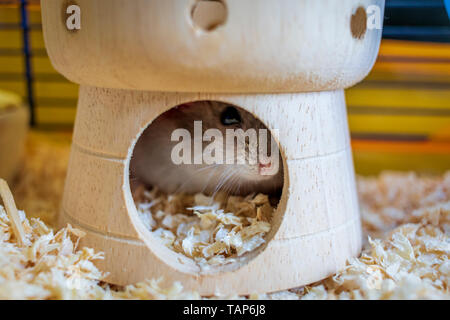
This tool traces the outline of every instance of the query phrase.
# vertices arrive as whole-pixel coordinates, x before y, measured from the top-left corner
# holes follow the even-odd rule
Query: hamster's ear
[[[189,103],[184,103],[179,105],[175,108],[180,109],[181,109],[189,107],[194,107],[196,104],[196,102],[187,102]]]
[[[173,118],[178,117],[190,107],[195,106],[195,105],[194,101],[193,103],[186,103],[178,105],[170,109],[163,114],[165,118]]]
[[[159,117],[162,118],[167,118],[165,119],[170,118],[168,119],[172,118],[175,118],[179,112],[177,109],[178,107],[179,106],[172,108],[165,112]]]

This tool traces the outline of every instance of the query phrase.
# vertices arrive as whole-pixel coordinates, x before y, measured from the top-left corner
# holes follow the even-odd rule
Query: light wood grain
[[[85,86],[81,86],[74,136],[74,141],[78,146],[91,152],[118,159],[126,159],[130,146],[130,142],[158,116],[169,109],[183,103],[204,100],[216,100],[243,107],[257,117],[271,129],[279,130],[279,136],[273,135],[280,143],[280,147],[288,160],[305,158],[329,154],[341,151],[349,145],[349,139],[344,94],[342,90],[328,92],[297,94],[223,94],[201,93],[170,93],[107,89]]]
[[[332,274],[344,266],[347,259],[358,254],[361,248],[361,229],[343,90],[361,80],[370,70],[377,55],[382,29],[366,29],[366,8],[374,3],[384,10],[384,0],[348,0],[224,1],[227,12],[222,12],[210,20],[205,7],[196,13],[192,10],[198,0],[133,1],[117,0],[74,0],[81,9],[81,31],[68,31],[65,26],[65,0],[42,0],[43,29],[47,48],[54,67],[70,80],[81,84],[71,155],[61,212],[61,223],[72,223],[87,233],[81,244],[106,252],[106,259],[98,265],[109,273],[108,282],[126,284],[150,278],[164,277],[165,282],[181,281],[185,288],[195,290],[204,295],[276,291],[314,282]],[[265,245],[239,258],[235,263],[201,271],[193,261],[168,249],[153,236],[140,220],[132,198],[129,183],[129,164],[135,143],[141,134],[160,114],[179,104],[200,100],[215,100],[235,105],[250,112],[271,130],[283,157],[284,187]],[[192,22],[191,12],[202,22]],[[218,5],[210,6],[217,13]]]
[[[87,87],[81,86],[77,118],[62,208],[61,223],[70,223],[84,230],[89,236],[81,243],[112,254],[108,261],[109,281],[120,284],[164,275],[170,281],[181,280],[186,287],[197,290],[204,294],[213,294],[217,288],[226,293],[249,293],[253,290],[280,290],[318,280],[342,267],[346,259],[354,255],[360,248],[359,214],[345,111],[345,103],[342,91],[288,94],[192,94],[158,93]],[[283,193],[272,223],[272,228],[267,236],[268,244],[231,265],[214,268],[208,273],[201,272],[191,260],[166,248],[155,239],[140,221],[132,199],[129,184],[129,163],[134,144],[143,130],[161,113],[179,103],[202,99],[225,101],[236,105],[252,113],[272,129],[279,127],[279,133],[276,138],[284,158],[285,177]],[[265,279],[265,284],[248,283],[249,272]],[[322,262],[310,269],[310,254]],[[351,228],[352,232],[341,233],[336,230]],[[312,239],[321,239],[317,244]]]
[[[66,30],[64,10],[68,2],[64,0],[42,0],[43,27],[46,46],[54,67],[71,81],[81,84],[103,87],[161,91],[208,92],[301,92],[346,88],[362,80],[371,69],[377,55],[381,34],[381,29],[367,30],[361,40],[351,35],[351,18],[359,6],[365,8],[374,4],[380,6],[383,18],[384,0],[287,0],[279,1],[265,0],[253,1],[225,0],[228,12],[226,23],[210,32],[201,31],[192,24],[190,12],[196,1],[170,0],[160,1],[138,0],[75,0],[81,9],[81,29],[75,32]]]

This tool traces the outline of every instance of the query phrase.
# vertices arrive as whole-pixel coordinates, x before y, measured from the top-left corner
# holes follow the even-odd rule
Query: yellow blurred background
[[[425,173],[439,173],[450,169],[450,44],[391,40],[383,40],[375,67],[367,78],[361,83],[346,91],[348,113],[356,170],[360,175],[376,174],[383,170],[413,170]],[[46,54],[41,26],[41,18],[38,3],[29,6],[30,39],[32,52],[31,64],[34,76],[34,90],[36,123],[34,130],[58,130],[71,131],[76,110],[78,86],[69,82],[54,70]],[[11,91],[25,97],[27,92],[26,88],[24,58],[22,51],[22,30],[15,28],[8,28],[8,25],[19,24],[21,20],[20,10],[16,7],[5,3],[0,8],[0,23],[5,27],[0,29],[0,89]]]

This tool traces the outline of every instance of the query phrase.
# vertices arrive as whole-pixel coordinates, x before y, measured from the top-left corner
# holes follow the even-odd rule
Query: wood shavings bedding
[[[440,177],[419,177],[413,173],[385,173],[376,178],[358,178],[358,189],[361,205],[363,227],[367,241],[361,257],[350,260],[345,269],[333,276],[313,285],[270,294],[256,293],[244,298],[258,299],[450,299],[449,285],[450,273],[449,251],[450,213],[450,172]],[[5,210],[0,207],[0,299],[172,299],[200,299],[197,293],[184,291],[181,285],[177,283],[168,288],[160,288],[157,278],[122,288],[113,288],[101,282],[103,274],[92,264],[103,256],[90,249],[77,247],[77,238],[83,234],[70,226],[55,232],[38,218],[29,218],[34,212],[20,213],[20,217],[30,245],[23,247],[18,246]],[[54,170],[54,181],[60,184],[60,188],[51,188],[48,194],[47,217],[53,217],[61,195],[65,170]],[[41,161],[43,155],[39,153],[40,147],[44,150],[51,148],[47,136],[41,135],[38,140],[33,132],[35,152],[29,155],[28,162]],[[35,188],[41,173],[26,165],[20,177],[36,182],[28,187]],[[23,185],[18,194],[22,201],[29,204],[36,195]],[[43,188],[53,179],[49,176],[39,182]],[[69,146],[68,142],[64,149],[68,155]]]
[[[193,196],[179,194],[167,196],[156,189],[149,191],[142,188],[137,189],[134,196],[139,215],[147,228],[166,246],[172,250],[193,259],[203,271],[210,269],[214,265],[222,265],[234,262],[237,258],[259,247],[265,243],[264,235],[270,231],[272,215],[275,209],[271,204],[267,195],[259,194],[252,194],[246,197],[228,196],[219,193],[213,198],[200,193]]]

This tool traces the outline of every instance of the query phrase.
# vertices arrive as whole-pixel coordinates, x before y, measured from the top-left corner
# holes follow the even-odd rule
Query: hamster
[[[264,124],[247,111],[225,103],[212,101],[199,101],[178,106],[169,110],[153,121],[140,137],[136,143],[130,163],[131,180],[138,180],[148,186],[155,186],[160,190],[169,194],[176,193],[194,194],[200,192],[211,195],[219,191],[234,195],[246,195],[252,193],[276,194],[280,192],[283,184],[283,171],[281,157],[277,147],[276,154],[270,154],[270,160],[266,157],[264,161],[258,159],[252,164],[249,160],[251,156],[249,139],[240,140],[235,138],[233,145],[225,144],[227,129],[239,129],[245,130],[253,128],[257,133],[259,129],[267,129]],[[175,164],[172,157],[172,150],[180,141],[172,141],[172,133],[177,129],[183,128],[190,132],[191,145],[194,146],[194,121],[202,121],[202,136],[207,129],[219,129],[223,136],[223,153],[225,158],[227,151],[234,155],[233,164],[222,163],[204,164],[185,163]],[[266,167],[272,165],[273,158],[279,162],[276,169],[270,174],[263,174]],[[276,143],[272,140],[269,130],[267,130],[267,148],[264,154],[271,152],[271,143]],[[202,151],[212,141],[201,141]],[[245,152],[237,152],[238,147],[244,147]],[[192,158],[199,156],[193,152]]]

